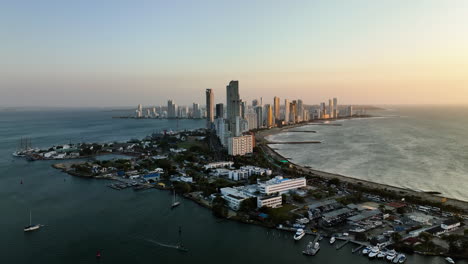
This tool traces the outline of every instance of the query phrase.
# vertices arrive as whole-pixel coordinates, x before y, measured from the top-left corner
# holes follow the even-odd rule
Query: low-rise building
[[[251,196],[240,190],[236,188],[228,187],[224,188],[221,188],[220,190],[222,197],[226,200],[227,204],[231,209],[236,211],[239,210],[241,202],[251,197]]]
[[[258,187],[260,192],[267,195],[275,193],[281,193],[279,194],[285,193],[291,190],[293,190],[307,186],[306,185],[306,179],[304,178],[298,178],[292,179],[284,178],[281,176],[276,176],[276,177],[268,181],[262,183],[258,183]]]
[[[282,206],[282,196],[280,195],[273,195],[271,196],[257,197],[257,206],[258,208],[265,207],[277,208]]]
[[[234,164],[234,162],[230,161],[226,161],[222,162],[215,162],[204,165],[204,169],[208,169],[225,168],[231,168]]]
[[[235,170],[229,171],[229,179],[237,181],[246,179],[250,176],[248,171],[246,170],[238,169],[240,170]]]
[[[264,175],[268,176],[272,175],[272,170],[270,169],[253,166],[249,166],[251,165],[247,166],[244,166],[240,167],[240,169],[248,171],[249,175],[249,176],[256,175]]]

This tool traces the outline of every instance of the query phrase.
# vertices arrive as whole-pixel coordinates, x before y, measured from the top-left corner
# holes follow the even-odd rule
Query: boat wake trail
[[[149,239],[144,239],[148,242],[155,244],[159,246],[169,248],[178,249],[181,247],[178,245],[172,245],[163,243]]]

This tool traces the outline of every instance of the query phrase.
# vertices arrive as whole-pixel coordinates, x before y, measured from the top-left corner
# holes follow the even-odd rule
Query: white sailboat
[[[180,205],[180,203],[178,200],[177,202],[175,190],[173,190],[173,201],[171,205],[171,209],[172,209]]]
[[[42,226],[39,224],[32,225],[32,214],[30,210],[30,223],[29,225],[24,227],[24,232],[28,232],[37,230]]]

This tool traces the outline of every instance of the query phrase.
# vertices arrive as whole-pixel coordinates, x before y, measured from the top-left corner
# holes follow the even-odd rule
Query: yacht
[[[375,258],[379,253],[380,252],[378,247],[373,247],[370,251],[368,255],[369,258]]]
[[[304,237],[305,233],[304,229],[297,229],[297,230],[294,236],[294,240],[298,241]]]
[[[446,261],[451,264],[455,264],[455,262],[452,258],[448,257],[444,259],[446,260]]]
[[[30,223],[29,225],[24,227],[24,232],[28,232],[38,230],[41,226],[42,225],[38,224],[33,225],[32,222],[32,215],[30,211]]]
[[[306,248],[303,252],[303,254],[307,255],[312,256],[316,255],[319,250],[320,250],[320,246],[318,242],[312,243],[314,242],[309,242]]]
[[[333,235],[330,240],[330,244],[334,244],[336,240],[336,239]]]
[[[370,249],[370,247],[367,247],[363,249],[362,252],[363,255],[367,255],[369,253]]]
[[[403,254],[398,254],[393,260],[392,262],[395,263],[401,263],[399,261],[401,260],[399,259],[405,258],[406,260],[406,256]],[[402,264],[404,261],[403,259],[403,262],[401,262]]]
[[[381,250],[377,256],[377,258],[382,259],[386,257],[387,252],[383,250],[382,251]]]
[[[404,254],[400,254],[400,258],[398,259],[398,263],[400,263],[400,264],[405,262],[406,260],[406,256]]]
[[[396,251],[394,250],[390,250],[392,251],[388,251],[387,254],[386,259],[390,261],[392,261],[396,256]]]

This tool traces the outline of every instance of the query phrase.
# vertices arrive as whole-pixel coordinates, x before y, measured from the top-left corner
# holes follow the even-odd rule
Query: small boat
[[[336,239],[333,235],[330,240],[330,244],[334,244],[336,240]]]
[[[399,263],[399,262],[402,257],[406,257],[405,256],[404,254],[398,254],[393,260],[392,262],[395,263]]]
[[[176,246],[176,249],[180,251],[187,252],[188,252],[188,249],[186,248],[181,244],[180,244]]]
[[[399,257],[398,263],[400,263],[400,264],[405,262],[406,260],[406,256],[404,254],[400,254],[400,259]]]
[[[320,246],[318,242],[314,243],[313,242],[309,242],[306,248],[303,252],[303,254],[307,255],[312,256],[316,255],[319,250],[320,250]]]
[[[375,258],[379,253],[380,252],[378,247],[373,247],[370,251],[368,255],[369,258]]]
[[[445,258],[445,259],[448,263],[452,264],[456,263],[455,262],[452,258],[448,257]]]
[[[363,249],[362,252],[363,255],[367,255],[369,253],[370,249],[370,247],[367,247]]]
[[[177,200],[175,190],[173,190],[173,201],[171,205],[171,209],[172,209],[180,205],[181,203],[178,201]]]
[[[304,237],[305,233],[304,229],[297,229],[297,230],[293,238],[294,238],[294,240],[298,241]]]
[[[32,214],[30,210],[30,223],[29,225],[24,227],[24,232],[28,232],[38,230],[41,226],[42,225],[38,224],[33,225],[32,222]]]
[[[396,252],[395,250],[391,250],[387,252],[387,254],[386,259],[390,261],[392,261],[396,256]]]
[[[382,252],[381,250],[377,256],[377,258],[382,259],[386,257],[387,252],[382,250]]]

